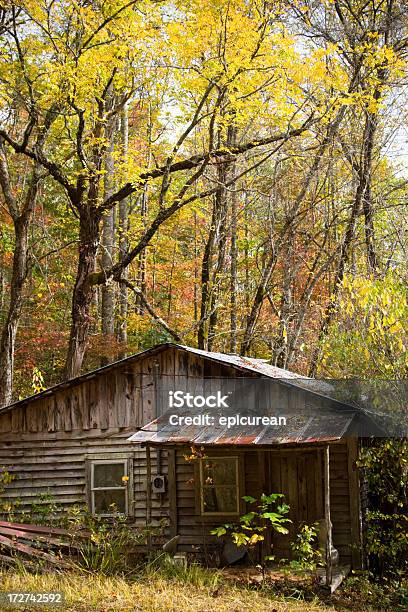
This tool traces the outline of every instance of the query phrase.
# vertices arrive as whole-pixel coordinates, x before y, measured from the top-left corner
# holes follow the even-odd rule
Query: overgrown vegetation
[[[126,517],[118,513],[111,518],[100,517],[89,512],[85,506],[74,505],[68,508],[63,508],[50,493],[43,493],[37,503],[32,504],[30,508],[22,509],[20,500],[5,502],[0,506],[0,519],[18,523],[29,523],[52,527],[60,527],[68,530],[70,545],[69,554],[69,564],[75,569],[88,573],[108,575],[125,574],[133,570],[135,566],[141,564],[144,555],[137,551],[137,546],[144,545],[153,538],[159,539],[167,522],[164,518],[158,525],[141,527],[136,528],[130,525]],[[15,475],[3,470],[2,477],[5,484],[11,483]],[[47,566],[40,558],[34,563],[39,570]],[[0,551],[2,546],[0,542]],[[18,563],[18,554],[16,559]]]
[[[318,526],[317,523],[312,525],[303,524],[296,535],[294,540],[291,544],[291,549],[295,558],[290,563],[290,567],[293,569],[308,570],[314,570],[319,566],[323,565],[323,560],[322,553],[318,548]]]
[[[211,530],[211,534],[221,537],[229,537],[238,547],[243,546],[248,547],[248,553],[259,543],[264,541],[265,537],[264,533],[269,528],[278,533],[283,534],[287,534],[288,530],[285,525],[291,522],[287,515],[289,511],[289,506],[281,500],[285,495],[278,493],[273,493],[268,495],[262,494],[259,500],[251,496],[244,496],[242,499],[248,504],[254,506],[254,509],[242,515],[237,523],[226,523]],[[266,554],[262,560],[265,562],[274,560],[274,555]]]
[[[408,576],[408,516],[407,512],[408,504],[408,444],[406,440],[385,440],[363,450],[359,463],[360,468],[364,469],[364,474],[368,485],[369,509],[364,517],[366,525],[365,534],[365,541],[366,551],[369,556],[370,569],[374,574],[394,580],[400,581]]]

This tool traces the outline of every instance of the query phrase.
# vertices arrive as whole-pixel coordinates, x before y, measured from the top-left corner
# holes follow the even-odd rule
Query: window
[[[239,502],[240,498],[239,494],[238,475],[238,457],[207,457],[200,460],[200,477],[201,515],[235,515],[239,513]]]
[[[125,459],[121,460],[89,460],[89,497],[91,513],[106,517],[118,514],[128,515],[129,501],[128,487],[129,483],[129,471],[128,460]]]

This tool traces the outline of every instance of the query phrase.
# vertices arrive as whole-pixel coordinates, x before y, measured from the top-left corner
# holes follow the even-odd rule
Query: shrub
[[[408,505],[408,444],[406,440],[399,440],[387,439],[362,451],[358,465],[363,469],[368,487],[369,508],[365,515],[365,543],[366,551],[369,557],[371,571],[380,576],[388,576],[398,580],[408,576],[408,540],[406,536],[408,525],[407,509]]]
[[[290,562],[290,567],[293,569],[308,570],[315,570],[317,566],[323,565],[321,552],[315,547],[318,542],[317,523],[311,525],[303,524],[291,545],[291,549],[295,557],[295,559]]]
[[[275,531],[282,534],[287,534],[288,530],[284,525],[291,522],[287,515],[289,511],[289,506],[281,501],[284,495],[279,493],[273,493],[269,495],[263,494],[259,500],[250,496],[244,496],[242,499],[255,508],[251,511],[241,516],[238,523],[226,523],[212,530],[210,533],[219,537],[229,537],[238,547],[243,546],[248,546],[248,550],[258,543],[264,540],[264,532],[269,526]],[[263,562],[273,560],[273,555],[265,555]]]

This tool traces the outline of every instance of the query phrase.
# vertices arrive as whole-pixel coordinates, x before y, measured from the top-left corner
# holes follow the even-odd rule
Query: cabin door
[[[289,517],[293,523],[288,524],[289,534],[285,536],[275,533],[270,533],[268,539],[273,546],[272,553],[278,558],[291,558],[290,544],[302,523],[310,525],[324,517],[323,486],[323,459],[321,453],[317,448],[309,451],[302,451],[294,450],[277,452],[273,451],[268,452],[265,463],[265,480],[268,484],[266,493],[278,492],[284,494],[286,503],[290,506]]]

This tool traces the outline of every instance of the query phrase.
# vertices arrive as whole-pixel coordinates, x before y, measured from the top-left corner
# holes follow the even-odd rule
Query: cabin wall
[[[187,376],[199,392],[204,378],[213,377],[230,378],[247,374],[225,365],[220,365],[193,354],[171,347],[155,355],[127,361],[75,384],[71,384],[47,396],[31,400],[8,411],[0,412],[0,464],[16,474],[17,479],[9,485],[3,497],[20,502],[23,510],[40,501],[42,494],[49,494],[62,508],[86,503],[86,459],[103,456],[114,459],[124,454],[133,460],[133,504],[132,519],[136,524],[157,523],[165,517],[170,521],[168,536],[180,534],[180,549],[208,553],[219,542],[209,534],[211,528],[225,521],[217,517],[210,520],[201,518],[198,505],[197,461],[184,458],[192,454],[189,448],[151,450],[151,476],[158,474],[169,475],[166,493],[148,495],[147,484],[148,472],[146,450],[134,444],[129,444],[128,438],[134,431],[165,411],[168,407],[164,405],[166,389],[179,388]],[[318,483],[322,483],[321,463],[313,463],[312,455],[298,449],[268,451],[235,447],[224,451],[214,449],[214,456],[224,453],[242,456],[243,471],[243,493],[257,498],[261,493],[284,492],[291,507],[291,517],[295,525],[302,521],[312,522],[323,515]],[[358,539],[355,508],[358,495],[352,485],[356,475],[346,440],[330,446],[330,486],[334,545],[339,551],[342,564],[350,561],[350,543]],[[285,401],[305,402],[302,393],[281,388],[276,384],[276,399],[283,411]],[[290,552],[288,538],[274,536],[275,549],[279,555],[288,557]]]
[[[330,445],[330,495],[331,517],[333,528],[333,545],[339,552],[341,560],[349,564],[351,563],[351,544],[352,540],[351,529],[350,490],[348,462],[348,453],[347,440]]]
[[[146,522],[146,495],[147,469],[145,450],[127,442],[127,438],[138,429],[166,410],[167,406],[161,405],[167,389],[178,387],[186,377],[194,380],[199,386],[204,376],[235,377],[235,369],[215,364],[206,365],[202,357],[170,347],[156,355],[129,360],[80,382],[71,384],[44,397],[30,399],[26,403],[0,413],[0,466],[4,466],[18,477],[7,488],[2,498],[19,501],[21,511],[40,501],[43,494],[48,494],[62,507],[86,503],[85,460],[102,454],[113,459],[121,453],[133,458],[134,474],[134,515],[136,522]],[[151,497],[152,508],[151,517],[154,522],[168,515],[168,497],[166,493]],[[160,465],[156,466],[156,451],[152,451],[152,476],[156,473],[166,474],[167,466],[166,451],[159,452],[159,457],[165,457]]]
[[[289,516],[294,523],[288,527],[290,532],[288,536],[273,534],[272,539],[274,554],[279,558],[291,558],[290,543],[302,521],[310,524],[324,517],[323,480],[323,468],[322,451],[290,448],[286,450],[253,450],[233,448],[227,450],[212,449],[206,452],[210,456],[241,456],[244,474],[242,495],[250,495],[258,499],[261,493],[283,492],[290,507]],[[197,460],[185,460],[192,452],[187,448],[176,448],[176,469],[175,482],[169,481],[169,488],[175,492],[177,503],[177,533],[181,536],[179,549],[209,554],[220,544],[216,537],[210,535],[210,530],[224,522],[231,522],[232,518],[212,517],[201,517],[198,504],[199,496]],[[350,488],[348,476],[348,458],[347,441],[330,445],[330,488],[331,518],[333,526],[333,544],[339,552],[341,564],[351,564],[358,568],[358,562],[352,558],[352,543],[356,537],[352,529],[352,519],[350,511]]]

